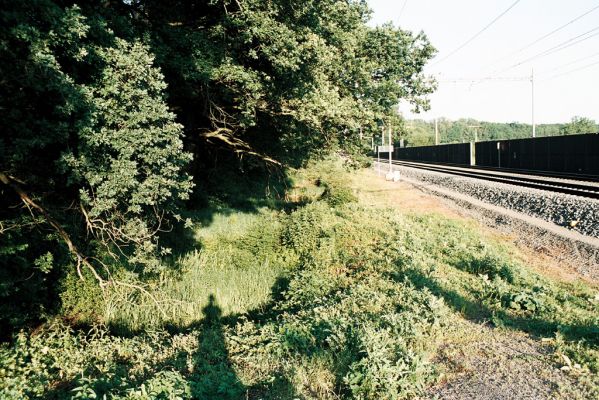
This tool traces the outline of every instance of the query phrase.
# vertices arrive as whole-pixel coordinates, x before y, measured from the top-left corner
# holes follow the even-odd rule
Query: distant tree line
[[[158,238],[178,220],[184,203],[203,194],[206,180],[227,168],[268,171],[287,165],[297,165],[314,153],[339,148],[350,151],[360,150],[359,132],[366,136],[378,131],[380,123],[400,123],[393,107],[403,98],[419,109],[428,108],[426,96],[436,88],[433,80],[423,74],[423,67],[435,51],[424,34],[414,34],[391,26],[369,27],[370,11],[365,0],[197,0],[97,0],[78,2],[63,0],[0,1],[0,277],[0,326],[14,327],[48,313],[57,306],[58,293],[65,280],[91,279],[104,286],[154,277],[164,268],[161,258],[170,251]]]
[[[479,141],[505,139],[527,138],[532,136],[532,125],[517,122],[509,123],[500,123],[480,121],[473,119],[461,119],[453,121],[441,117],[438,121],[439,137],[440,143],[454,143],[474,141],[476,135]],[[584,133],[599,133],[599,127],[595,121],[582,117],[573,117],[570,123],[558,124],[540,124],[536,126],[536,137],[566,135]],[[401,130],[407,146],[416,146],[433,145],[435,141],[435,126],[434,121],[414,120],[405,121]]]

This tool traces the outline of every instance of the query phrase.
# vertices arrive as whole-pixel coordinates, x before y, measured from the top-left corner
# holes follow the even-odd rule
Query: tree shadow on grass
[[[468,298],[454,290],[445,287],[433,278],[415,269],[409,269],[393,275],[393,279],[402,281],[406,279],[413,283],[419,289],[427,288],[433,294],[443,299],[449,307],[463,315],[468,320],[479,323],[490,321],[496,324],[525,332],[537,337],[543,337],[552,336],[558,332],[567,340],[584,340],[593,345],[599,344],[599,326],[592,324],[575,324],[561,323],[528,313],[521,313],[511,312],[502,307],[491,307],[480,301]]]
[[[166,259],[170,266],[176,269],[176,260],[190,253],[201,250],[202,245],[195,235],[197,227],[208,228],[216,222],[219,216],[226,217],[237,214],[257,214],[266,209],[289,213],[307,204],[310,200],[306,198],[290,200],[287,195],[293,183],[286,170],[281,168],[274,171],[256,171],[245,174],[227,167],[215,174],[206,176],[202,182],[196,180],[193,197],[186,203],[186,210],[180,211],[181,221],[174,221],[166,232],[161,232],[159,236],[159,245],[170,249],[171,253]],[[187,225],[187,220],[191,221],[191,226]]]

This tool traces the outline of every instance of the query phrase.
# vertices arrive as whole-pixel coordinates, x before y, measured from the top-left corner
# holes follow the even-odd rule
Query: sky
[[[424,32],[438,52],[425,69],[425,73],[436,77],[439,82],[438,90],[431,97],[431,111],[413,115],[408,104],[400,104],[400,110],[406,118],[420,118],[428,120],[443,117],[451,119],[468,118],[496,122],[518,122],[531,123],[533,115],[531,74],[534,68],[534,112],[536,124],[569,122],[575,116],[583,116],[599,122],[599,0],[519,0],[428,0],[367,0],[373,11],[372,26],[390,22],[401,28],[415,33]],[[472,41],[459,48],[515,3],[513,7]],[[554,33],[550,33],[596,7],[594,11]]]

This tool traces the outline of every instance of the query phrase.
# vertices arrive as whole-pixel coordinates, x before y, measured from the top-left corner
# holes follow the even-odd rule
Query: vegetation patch
[[[152,285],[152,294],[160,301],[132,297],[126,303],[105,299],[104,307],[112,310],[100,317],[110,328],[95,324],[88,330],[74,330],[59,319],[33,334],[21,333],[1,349],[1,395],[7,398],[61,397],[158,398],[290,398],[413,398],[434,382],[438,373],[432,358],[447,326],[457,317],[490,322],[504,328],[522,330],[554,341],[557,359],[566,355],[576,373],[589,375],[597,372],[597,306],[593,289],[580,285],[557,283],[540,277],[515,261],[510,248],[481,236],[473,226],[436,215],[404,215],[390,209],[366,207],[353,201],[332,207],[319,193],[317,181],[326,177],[335,163],[323,163],[297,172],[295,191],[313,185],[311,201],[289,213],[264,209],[256,214],[236,213],[215,214],[210,224],[197,222],[192,230],[200,248],[172,260],[179,264],[179,272],[164,275]],[[344,177],[338,165],[334,172]]]

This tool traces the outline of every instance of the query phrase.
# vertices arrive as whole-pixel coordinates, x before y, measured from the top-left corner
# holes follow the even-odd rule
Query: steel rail
[[[479,179],[501,183],[566,194],[588,198],[599,199],[599,187],[575,183],[550,181],[546,179],[525,177],[507,176],[498,174],[484,170],[475,170],[470,168],[450,167],[441,166],[434,164],[418,163],[406,161],[399,161],[395,160],[392,164],[408,167],[422,169],[431,171]]]
[[[450,163],[408,160],[394,160],[397,161],[419,163],[442,166],[456,167],[475,170],[485,170],[498,172],[502,172],[519,175],[531,175],[559,179],[564,179],[588,182],[595,182],[599,183],[599,176],[597,175],[567,173],[538,170],[521,169],[513,168],[498,167],[460,164],[456,163]]]

